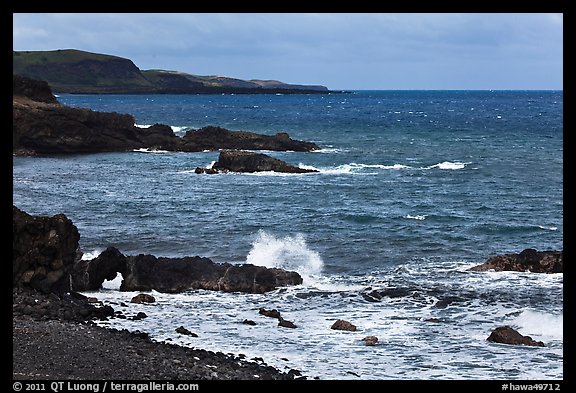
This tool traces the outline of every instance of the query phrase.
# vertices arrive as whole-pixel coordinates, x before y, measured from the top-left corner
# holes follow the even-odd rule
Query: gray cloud
[[[562,88],[563,40],[563,16],[558,14],[331,14],[117,14],[13,14],[13,44],[15,50],[44,50],[73,48],[131,58],[141,69],[162,68],[200,74],[217,74],[243,78],[270,78],[295,83],[320,83],[336,89],[503,88]]]

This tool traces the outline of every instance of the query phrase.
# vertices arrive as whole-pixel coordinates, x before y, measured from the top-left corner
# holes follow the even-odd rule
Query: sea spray
[[[530,309],[525,309],[516,317],[512,323],[513,326],[517,327],[522,334],[533,336],[541,339],[563,341],[563,314],[555,314],[547,313]]]
[[[304,281],[320,274],[323,266],[323,262],[319,253],[309,248],[303,234],[299,233],[293,236],[277,237],[261,229],[257,234],[251,249],[246,258],[247,263],[268,267],[273,267],[296,271],[303,276]]]

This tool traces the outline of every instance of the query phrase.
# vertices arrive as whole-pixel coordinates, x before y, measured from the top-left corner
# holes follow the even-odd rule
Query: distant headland
[[[245,80],[223,76],[200,76],[177,71],[159,70],[141,70],[129,59],[111,55],[94,53],[73,49],[63,49],[47,51],[13,51],[13,73],[48,82],[54,93],[89,94],[316,94],[343,93],[343,91],[333,91],[322,85],[308,85],[290,84],[274,80]]]

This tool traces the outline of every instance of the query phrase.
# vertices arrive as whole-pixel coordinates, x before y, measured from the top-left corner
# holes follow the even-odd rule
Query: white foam
[[[85,252],[84,251],[81,260],[91,260],[99,256],[103,249],[94,249],[96,250]]]
[[[455,162],[446,161],[427,167],[421,169],[431,169],[436,168],[444,170],[457,170],[465,168],[465,166],[469,163]]]
[[[555,231],[558,229],[556,226],[543,226],[539,225],[537,226],[541,229]]]
[[[303,234],[299,233],[293,236],[277,237],[265,231],[260,230],[252,244],[252,247],[247,256],[246,263],[268,267],[274,267],[299,272],[305,281],[307,277],[320,274],[323,266],[323,262],[319,253],[309,248]]]
[[[187,126],[170,126],[170,127],[175,134],[182,134],[186,131],[191,129],[193,127]],[[135,127],[140,128],[148,128],[152,126],[152,124],[134,124]]]
[[[405,216],[405,218],[417,220],[425,220],[426,216],[427,215],[417,215],[413,216],[409,214]]]
[[[318,171],[323,174],[351,174],[355,173],[370,174],[377,174],[374,172],[361,172],[364,170],[369,169],[392,170],[398,170],[411,168],[411,167],[401,164],[386,165],[378,164],[361,164],[352,162],[352,163],[345,164],[334,167],[323,168],[321,167],[315,167],[310,165],[306,165],[302,163],[298,164],[300,168],[314,170]]]
[[[329,146],[330,147],[325,147],[317,150],[313,150],[312,153],[325,153],[323,154],[332,153],[339,153],[348,151],[346,149],[336,148]]]
[[[516,326],[521,334],[530,336],[534,339],[547,341],[552,340],[563,340],[563,314],[551,314],[528,309],[526,309],[513,320],[512,325]]]
[[[136,149],[132,150],[135,152],[146,153],[156,153],[154,154],[163,153],[170,153],[170,151],[166,150],[154,149],[142,148],[138,148],[140,149]]]

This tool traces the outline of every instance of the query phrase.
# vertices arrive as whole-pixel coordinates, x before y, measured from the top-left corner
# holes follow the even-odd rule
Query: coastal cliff
[[[274,80],[245,80],[223,76],[204,76],[166,70],[140,70],[130,59],[114,56],[71,49],[47,51],[13,51],[13,73],[46,81],[56,93],[93,94],[314,94],[331,92],[327,87],[319,85],[290,84]]]

